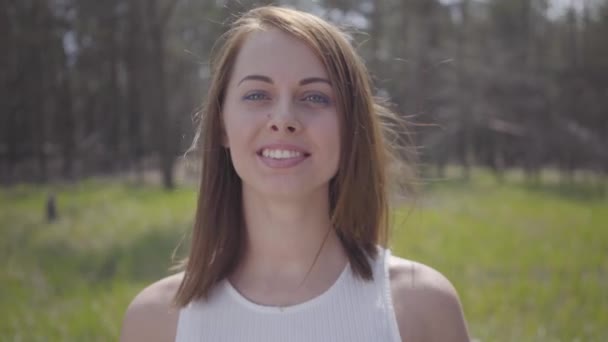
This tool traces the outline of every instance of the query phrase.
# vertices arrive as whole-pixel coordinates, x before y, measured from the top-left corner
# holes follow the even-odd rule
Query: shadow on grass
[[[182,239],[182,234],[184,226],[174,230],[153,228],[146,232],[123,244],[117,243],[108,248],[97,250],[79,248],[64,241],[56,241],[33,246],[26,253],[33,255],[56,293],[68,291],[75,286],[83,285],[87,286],[111,284],[115,280],[134,282],[148,282],[159,279],[171,273],[168,268],[173,265],[171,258],[175,249]],[[176,254],[176,259],[183,257],[188,246],[188,241],[184,240]]]

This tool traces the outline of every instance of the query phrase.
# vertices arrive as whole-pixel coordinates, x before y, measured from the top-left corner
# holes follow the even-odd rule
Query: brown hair
[[[211,59],[211,80],[206,102],[201,113],[199,130],[195,140],[196,148],[202,152],[202,173],[196,214],[189,255],[183,263],[185,270],[184,277],[175,298],[176,305],[183,306],[197,298],[207,298],[213,286],[232,272],[240,260],[244,247],[244,222],[241,199],[241,181],[234,168],[227,150],[222,145],[223,126],[221,116],[228,83],[239,50],[249,33],[272,28],[279,29],[305,42],[319,57],[327,71],[336,95],[338,110],[341,115],[341,151],[338,172],[329,185],[330,211],[332,223],[347,253],[353,272],[365,280],[372,279],[372,272],[368,257],[376,258],[377,245],[386,246],[389,226],[389,183],[411,185],[412,169],[402,158],[410,152],[398,148],[406,145],[391,140],[402,141],[403,133],[389,129],[398,121],[394,114],[373,97],[370,77],[363,62],[349,42],[348,37],[339,29],[316,16],[295,10],[271,6],[251,10],[236,20],[219,41],[220,46]],[[389,168],[408,180],[404,183],[390,183]]]

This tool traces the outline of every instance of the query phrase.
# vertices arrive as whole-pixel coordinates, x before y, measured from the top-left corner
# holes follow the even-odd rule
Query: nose
[[[281,106],[281,108],[276,108],[274,114],[268,114],[268,127],[271,131],[276,132],[280,132],[292,134],[298,133],[302,128],[301,124],[297,118],[292,108],[289,108],[289,106]]]

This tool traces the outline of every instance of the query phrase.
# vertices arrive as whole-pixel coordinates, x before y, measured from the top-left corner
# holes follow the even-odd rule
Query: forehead
[[[239,78],[251,74],[259,74],[271,77],[277,82],[295,80],[308,77],[322,77],[327,78],[327,73],[321,61],[312,49],[303,41],[277,29],[271,29],[264,31],[255,31],[248,35],[239,52],[234,66],[233,79]]]

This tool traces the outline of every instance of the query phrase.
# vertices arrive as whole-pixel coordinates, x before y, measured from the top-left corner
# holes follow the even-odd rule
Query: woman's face
[[[242,180],[245,191],[254,191],[265,196],[284,198],[302,198],[316,192],[327,196],[328,183],[337,171],[340,155],[340,122],[334,93],[324,66],[312,50],[303,42],[277,29],[251,33],[246,39],[238,54],[228,86],[222,114],[226,134],[224,143],[230,150],[232,161],[236,171]]]

